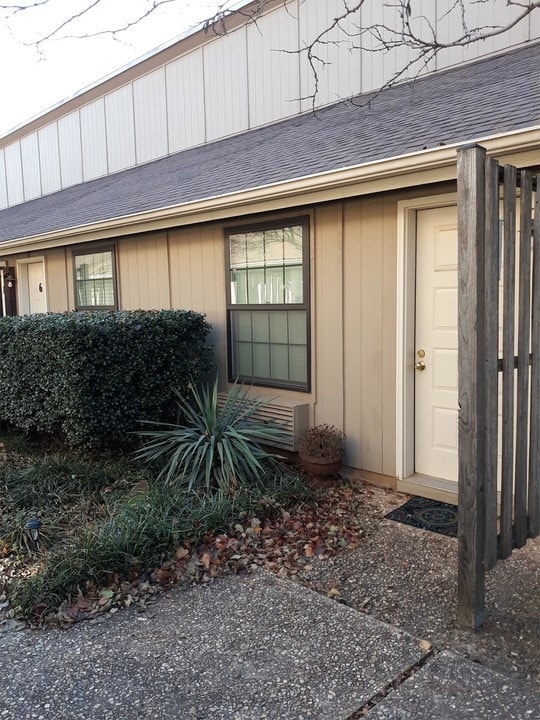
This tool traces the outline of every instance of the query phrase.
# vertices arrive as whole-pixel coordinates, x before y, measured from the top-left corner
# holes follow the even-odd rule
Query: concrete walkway
[[[174,591],[169,599],[164,598],[143,615],[128,611],[78,625],[68,630],[18,631],[0,637],[0,718],[10,720],[32,718],[47,720],[132,720],[137,718],[203,720],[299,720],[310,718],[345,720],[367,716],[371,718],[457,719],[510,718],[533,720],[540,719],[540,697],[534,694],[532,685],[509,679],[451,652],[433,653],[428,642],[286,580],[259,570],[252,576],[223,578],[212,585]]]

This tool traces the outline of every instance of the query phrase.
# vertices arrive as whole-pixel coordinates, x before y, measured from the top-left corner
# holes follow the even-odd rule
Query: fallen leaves
[[[141,613],[160,596],[166,596],[172,586],[211,582],[224,573],[247,573],[256,568],[263,568],[282,578],[294,579],[306,584],[317,564],[341,552],[355,548],[361,539],[381,520],[382,512],[369,502],[369,489],[360,482],[341,484],[295,507],[274,509],[272,517],[246,517],[224,532],[208,534],[197,548],[188,541],[183,541],[168,561],[139,578],[134,574],[123,582],[115,572],[109,576],[105,587],[98,588],[90,584],[76,597],[66,600],[57,611],[43,619],[49,623],[71,623],[105,614],[113,614],[121,607],[130,607]],[[328,597],[340,602],[346,602],[337,588],[331,588],[327,593]],[[44,608],[36,608],[36,614],[43,612]]]

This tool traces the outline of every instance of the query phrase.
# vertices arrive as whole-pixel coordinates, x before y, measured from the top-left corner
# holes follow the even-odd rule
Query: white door
[[[30,314],[43,313],[47,313],[47,307],[45,289],[45,278],[43,262],[38,262],[27,264],[28,284],[29,310]]]
[[[417,211],[416,323],[415,358],[415,472],[426,476],[457,482],[458,473],[458,366],[457,303],[457,207],[451,207]]]

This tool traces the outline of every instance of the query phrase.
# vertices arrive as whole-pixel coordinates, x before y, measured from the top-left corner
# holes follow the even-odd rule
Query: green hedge
[[[203,315],[187,311],[162,310],[158,311],[83,312],[0,318],[0,418],[21,429],[62,435],[71,446],[100,447],[126,442],[141,419],[168,420],[174,418],[173,386],[185,392],[190,379],[200,380],[212,367],[212,349],[205,344],[210,328]]]

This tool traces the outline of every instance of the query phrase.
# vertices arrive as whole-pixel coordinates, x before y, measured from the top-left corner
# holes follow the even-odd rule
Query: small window
[[[310,387],[309,335],[309,265],[308,220],[296,219],[262,227],[230,230],[227,235],[228,276],[229,379],[239,378],[260,385],[281,387],[308,391]]]
[[[75,293],[75,306],[77,310],[98,309],[116,309],[116,286],[115,269],[114,246],[91,253],[74,253]]]

